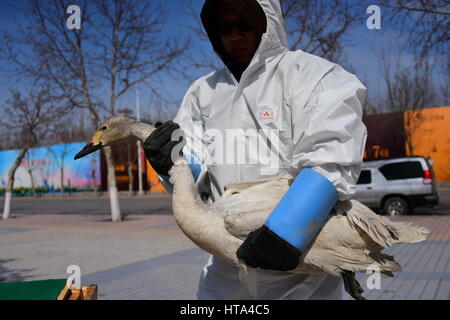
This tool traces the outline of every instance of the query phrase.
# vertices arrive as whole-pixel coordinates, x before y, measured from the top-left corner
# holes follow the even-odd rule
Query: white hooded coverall
[[[211,201],[221,196],[227,183],[254,180],[289,172],[295,177],[304,167],[315,170],[330,180],[337,189],[340,201],[348,200],[354,193],[356,182],[360,173],[367,132],[362,120],[362,107],[364,103],[366,89],[357,78],[338,65],[299,50],[294,52],[288,50],[279,0],[257,0],[267,17],[267,29],[251,62],[238,82],[225,64],[223,70],[211,73],[195,81],[188,90],[174,120],[185,132],[187,144],[182,151],[193,156],[203,167],[197,182],[199,188],[208,187]],[[328,275],[289,274],[285,272],[257,269],[252,270],[253,279],[257,285],[256,293],[239,281],[239,269],[228,265],[212,255],[202,272],[197,295],[199,299],[342,299],[342,280]],[[221,141],[231,129],[242,134],[233,140],[237,150],[246,150],[238,164],[222,160],[215,160],[223,143],[215,140],[221,135]],[[275,170],[264,161],[254,162],[258,157],[251,132],[266,132],[266,138],[264,146],[276,154],[278,162]]]

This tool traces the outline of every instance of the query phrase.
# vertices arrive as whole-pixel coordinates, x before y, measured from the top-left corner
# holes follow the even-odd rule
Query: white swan
[[[246,267],[236,256],[236,251],[250,232],[260,227],[289,187],[292,177],[287,175],[256,181],[228,184],[221,198],[211,204],[204,204],[198,194],[190,168],[184,159],[178,159],[170,171],[170,179],[174,186],[172,202],[174,215],[177,223],[186,236],[202,249],[235,266]],[[376,214],[358,201],[353,200],[345,202],[338,202],[325,225],[307,251],[303,253],[299,266],[290,272],[313,274],[327,273],[336,276],[343,276],[346,289],[355,299],[364,299],[361,295],[362,290],[354,277],[355,272],[364,272],[376,265],[382,274],[393,277],[392,272],[401,271],[401,267],[392,256],[380,252],[395,243],[413,243],[425,240],[429,230],[401,222],[394,222],[385,217]],[[90,142],[75,158],[79,158],[103,147],[132,136],[144,141],[155,128],[126,117],[113,117],[106,121],[94,134]]]

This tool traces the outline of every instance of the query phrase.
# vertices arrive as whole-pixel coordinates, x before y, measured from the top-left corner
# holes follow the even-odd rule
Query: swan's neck
[[[132,125],[132,129],[131,134],[136,138],[144,142],[155,129],[153,126],[141,122],[137,122]]]
[[[170,180],[173,184],[174,188],[173,195],[173,202],[178,204],[182,207],[197,208],[193,212],[198,212],[202,206],[202,202],[198,193],[192,173],[187,162],[184,158],[179,158],[181,159],[176,160],[174,165],[169,172],[170,176]]]
[[[239,265],[236,255],[236,251],[242,241],[229,234],[225,228],[223,219],[209,210],[203,203],[199,195],[191,172],[186,160],[182,159],[178,159],[170,171],[171,181],[174,185],[174,189],[172,201],[174,214],[177,223],[188,238],[189,238],[202,249],[218,257],[232,265]]]

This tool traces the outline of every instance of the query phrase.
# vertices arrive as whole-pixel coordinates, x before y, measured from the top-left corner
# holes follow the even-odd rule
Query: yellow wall
[[[405,112],[405,131],[408,131],[407,119],[415,119],[411,127],[411,135],[414,155],[418,155],[432,158],[434,165],[434,171],[438,181],[450,181],[450,107],[441,107],[439,108],[431,108],[418,111],[409,111]],[[408,154],[408,146],[406,148]]]

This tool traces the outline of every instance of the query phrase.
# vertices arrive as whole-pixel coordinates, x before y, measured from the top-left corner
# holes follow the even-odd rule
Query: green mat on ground
[[[67,279],[48,279],[50,280],[45,280],[25,282],[5,283],[0,283],[0,300],[56,300],[62,290],[66,284]]]

